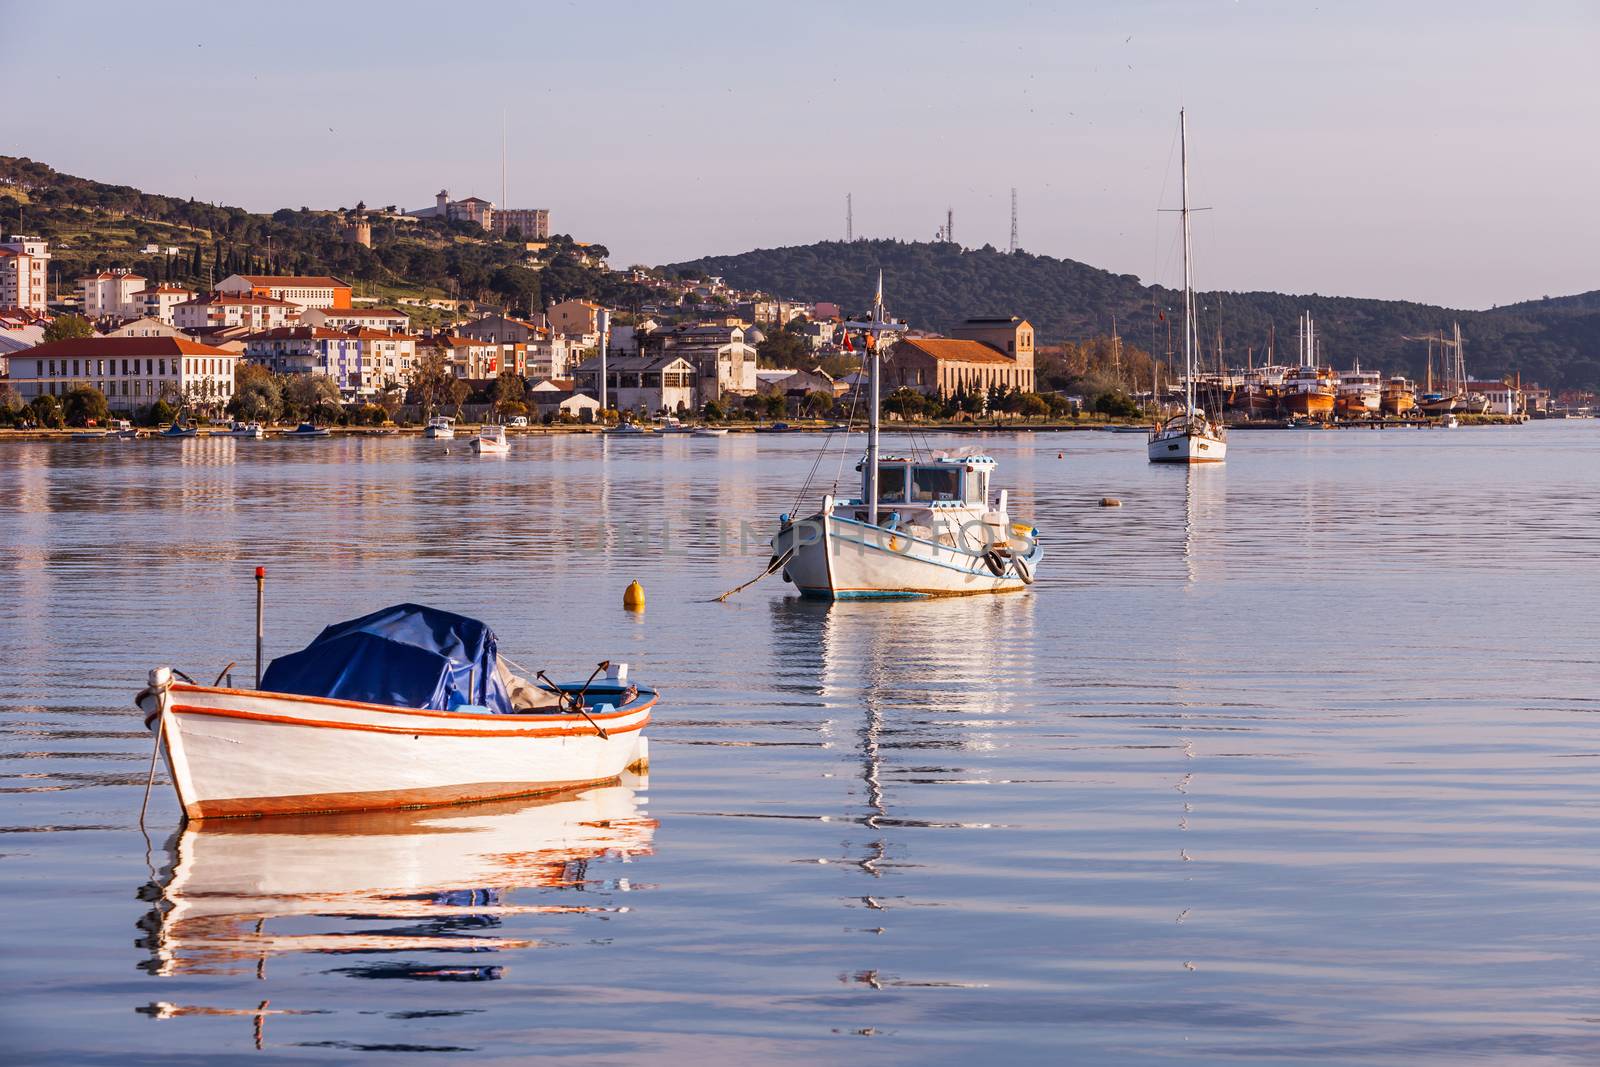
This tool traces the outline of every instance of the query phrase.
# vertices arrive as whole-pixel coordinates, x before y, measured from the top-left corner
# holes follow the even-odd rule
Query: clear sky
[[[510,206],[550,208],[554,230],[608,245],[616,263],[654,263],[843,236],[845,193],[854,193],[856,235],[929,239],[953,207],[957,240],[1006,246],[1011,186],[1019,189],[1021,246],[1170,284],[1173,222],[1155,208],[1176,205],[1175,115],[1189,108],[1193,201],[1214,209],[1196,220],[1197,285],[1412,299],[1471,307],[1600,288],[1599,6],[1597,2],[1285,2],[974,3],[460,3],[65,4],[0,0],[9,104],[0,114],[0,152],[30,156],[73,174],[263,210],[393,203],[425,207],[438,189],[500,201],[501,116],[508,115]]]

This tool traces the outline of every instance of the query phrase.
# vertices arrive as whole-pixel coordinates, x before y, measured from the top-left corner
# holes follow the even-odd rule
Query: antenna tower
[[[846,200],[846,243],[853,242],[853,209],[852,194],[847,193]]]
[[[954,243],[953,230],[953,208],[947,208],[947,220],[944,234],[945,242]]]
[[[1009,245],[1009,253],[1014,254],[1018,251],[1018,209],[1017,188],[1011,187],[1011,221]]]

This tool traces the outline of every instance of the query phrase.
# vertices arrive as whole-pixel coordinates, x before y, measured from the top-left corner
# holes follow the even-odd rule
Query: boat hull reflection
[[[150,955],[143,968],[157,975],[241,973],[285,953],[389,953],[411,951],[503,951],[535,948],[537,942],[505,934],[507,916],[620,910],[589,869],[598,861],[621,863],[651,852],[656,823],[641,812],[643,779],[629,775],[624,783],[542,798],[493,802],[469,807],[275,818],[271,820],[190,822],[169,844],[173,863],[154,885],[156,905],[141,922]],[[459,965],[415,964],[347,965],[337,970],[358,977],[461,978]],[[498,977],[502,968],[473,966],[473,977]],[[613,888],[627,892],[632,883],[620,878]]]

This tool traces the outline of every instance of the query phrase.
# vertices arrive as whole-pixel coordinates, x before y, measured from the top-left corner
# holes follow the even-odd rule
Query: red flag
[[[843,342],[841,347],[844,352],[853,352],[854,350],[848,330],[843,332]]]

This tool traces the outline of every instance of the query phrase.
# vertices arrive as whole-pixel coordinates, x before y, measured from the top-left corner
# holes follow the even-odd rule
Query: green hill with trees
[[[859,307],[870,298],[879,268],[884,271],[890,310],[922,329],[945,330],[971,314],[1020,314],[1035,324],[1041,343],[1087,340],[1110,333],[1113,319],[1128,342],[1165,356],[1171,326],[1174,347],[1181,347],[1181,293],[1067,259],[937,243],[864,240],[758,250],[673,264],[667,270],[681,277],[715,275],[740,288],[759,288],[782,296]],[[1427,345],[1405,339],[1461,325],[1469,374],[1488,380],[1520,372],[1525,382],[1556,388],[1600,388],[1600,292],[1511,305],[1488,311],[1465,311],[1401,301],[1260,292],[1206,292],[1198,294],[1199,331],[1208,360],[1214,360],[1215,337],[1220,329],[1228,363],[1244,365],[1248,346],[1259,363],[1275,327],[1278,362],[1294,363],[1298,315],[1305,310],[1314,314],[1325,360],[1343,368],[1355,364],[1421,377]]]
[[[365,203],[337,211],[287,207],[268,214],[153,193],[64,174],[28,158],[0,156],[0,230],[41,235],[52,243],[52,291],[72,291],[79,276],[103,268],[133,268],[150,279],[198,288],[236,272],[335,276],[355,284],[358,295],[463,298],[504,305],[522,314],[574,296],[627,305],[649,294],[594,263],[604,260],[608,251],[599,245],[580,246],[568,236],[553,236],[543,248],[530,251],[522,240],[501,240],[471,222],[395,218],[391,208],[369,212]],[[345,240],[344,222],[359,213],[371,224],[371,248]],[[150,244],[180,249],[174,254],[146,255],[141,249]]]

